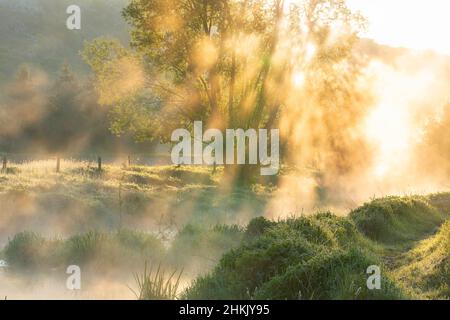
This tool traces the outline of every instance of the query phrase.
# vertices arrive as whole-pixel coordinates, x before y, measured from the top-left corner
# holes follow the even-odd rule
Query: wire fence
[[[83,162],[94,166],[96,165],[98,170],[102,170],[103,164],[111,165],[134,166],[132,165],[147,166],[155,166],[168,165],[172,164],[170,154],[162,153],[120,153],[76,154],[55,155],[34,153],[0,153],[1,167],[1,173],[8,172],[8,168],[12,165],[17,164],[28,164],[38,162],[54,163],[54,168],[58,173],[60,171],[64,162]]]

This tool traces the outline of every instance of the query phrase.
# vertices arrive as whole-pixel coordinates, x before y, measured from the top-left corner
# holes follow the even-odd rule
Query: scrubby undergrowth
[[[256,233],[254,222],[250,224],[251,228],[246,229],[254,236],[245,238],[247,239],[239,248],[232,250],[224,256],[216,269],[209,275],[199,278],[184,294],[184,298],[191,299],[349,299],[405,298],[402,292],[388,276],[383,277],[382,290],[368,290],[366,283],[366,269],[372,265],[381,265],[381,260],[375,253],[379,248],[359,233],[353,222],[346,218],[341,218],[328,213],[322,213],[315,216],[280,221],[270,226],[260,220],[258,224],[263,229]]]
[[[399,282],[404,283],[412,295],[420,298],[439,299],[450,299],[450,221],[447,221],[440,229],[438,233],[428,239],[421,241],[419,245],[411,251],[407,252],[401,262],[402,266],[397,269],[395,273],[395,277]]]
[[[25,232],[16,235],[6,246],[0,256],[4,257],[16,272],[35,270],[44,272],[76,264],[86,269],[99,271],[115,269],[131,274],[143,266],[145,261],[161,264],[169,270],[183,270],[187,277],[198,277],[178,297],[186,299],[406,299],[410,298],[431,299],[449,299],[450,225],[448,219],[450,215],[449,193],[424,197],[390,197],[372,201],[355,210],[348,217],[339,217],[327,212],[311,216],[275,221],[270,221],[262,217],[254,219],[244,228],[237,226],[218,226],[210,228],[196,225],[186,225],[168,246],[153,234],[124,230],[106,233],[91,232],[66,239],[46,239],[34,233]],[[367,268],[374,265],[379,266],[382,273],[381,290],[368,290],[366,282],[368,277]]]
[[[184,269],[184,274],[191,277],[211,270],[217,263],[222,255],[230,249],[239,245],[243,236],[243,231],[237,226],[217,226],[210,228],[191,225],[186,225],[168,246],[155,234],[147,233],[125,229],[113,232],[104,232],[94,231],[65,238],[47,239],[36,233],[30,232],[22,232],[17,234],[11,239],[0,253],[0,257],[6,259],[12,272],[22,274],[43,274],[57,271],[61,274],[65,274],[65,269],[70,265],[77,265],[93,276],[106,273],[120,274],[136,272],[140,272],[146,263],[161,264],[162,268],[173,269]]]
[[[225,254],[213,272],[196,280],[183,294],[183,298],[190,299],[395,299],[420,298],[450,299],[448,292],[450,279],[449,260],[449,223],[444,224],[438,234],[416,245],[418,241],[431,235],[450,215],[450,206],[445,206],[445,199],[450,199],[449,193],[427,197],[392,197],[375,200],[354,211],[347,217],[341,218],[328,213],[276,222],[271,222],[261,218],[253,220],[248,226],[241,246]],[[381,266],[382,274],[381,290],[368,290],[366,269],[373,265]],[[436,208],[430,203],[442,204]]]
[[[444,215],[436,208],[431,205],[425,197],[390,197],[382,199],[378,199],[366,204],[350,213],[350,219],[354,221],[358,229],[369,238],[373,240],[384,244],[399,245],[412,241],[419,240],[426,234],[431,232],[445,220]]]

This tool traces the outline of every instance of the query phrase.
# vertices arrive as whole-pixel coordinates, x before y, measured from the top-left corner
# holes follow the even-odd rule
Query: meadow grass
[[[250,203],[254,211],[246,216],[260,215],[272,191],[260,185],[253,188],[234,187],[230,192],[224,192],[221,183],[221,168],[214,174],[209,167],[138,166],[124,167],[105,164],[101,172],[90,162],[61,161],[61,173],[56,173],[53,161],[10,164],[11,172],[0,174],[0,207],[13,226],[20,219],[29,219],[36,215],[33,226],[46,223],[49,215],[71,235],[49,237],[38,232],[18,232],[8,240],[0,256],[7,260],[14,273],[61,271],[70,264],[77,264],[88,270],[133,274],[137,285],[137,297],[143,299],[403,299],[411,298],[430,299],[449,299],[449,241],[450,194],[444,193],[425,196],[389,197],[373,200],[357,208],[344,217],[328,212],[273,221],[257,217],[242,225],[232,225],[243,203]],[[367,278],[366,270],[372,264],[382,268],[382,290],[368,290],[365,282]],[[179,295],[179,275],[166,270],[184,270],[182,275],[195,280]],[[148,216],[158,223],[161,216],[168,219],[160,230],[154,228],[152,233],[144,232]],[[140,231],[123,227],[122,220],[141,227]],[[25,214],[9,215],[5,213],[19,209],[23,205]],[[140,270],[147,261],[152,265],[162,267]]]
[[[182,277],[183,270],[177,272],[177,269],[171,273],[166,274],[160,263],[155,271],[152,264],[148,270],[148,265],[146,261],[143,273],[135,273],[134,276],[138,289],[138,293],[131,289],[135,293],[137,300],[173,300],[177,299],[181,275]]]
[[[418,298],[433,299],[450,299],[450,221],[445,222],[436,234],[418,243],[419,244],[399,258],[398,264],[399,266],[395,271],[394,276],[397,281],[404,284],[404,288],[413,296]]]
[[[372,201],[355,210],[347,217],[338,217],[330,213],[320,213],[314,216],[289,219],[275,222],[259,218],[251,221],[247,228],[241,245],[225,254],[212,272],[198,278],[181,296],[186,299],[389,299],[417,298],[422,299],[449,299],[449,285],[450,273],[449,222],[443,223],[450,217],[450,206],[433,207],[427,200],[437,198],[433,195],[428,197],[389,197]],[[368,290],[366,269],[372,265],[378,265],[382,271],[381,290]],[[440,194],[439,199],[450,199],[450,194]],[[440,233],[432,235],[440,227]]]
[[[135,225],[144,225],[149,229],[149,223],[158,224],[161,217],[173,217],[178,229],[189,223],[210,225],[232,223],[243,210],[247,216],[252,217],[260,215],[271,196],[270,188],[259,186],[231,191],[221,183],[222,167],[213,173],[211,167],[193,166],[132,166],[128,167],[104,164],[102,171],[98,171],[94,163],[65,160],[61,160],[61,169],[58,174],[55,169],[55,160],[30,162],[18,164],[10,163],[9,167],[14,173],[0,174],[0,211],[15,213],[11,220],[18,219],[22,216],[56,216],[61,211],[70,212],[73,222],[66,227],[73,230],[63,230],[73,233],[89,231],[84,225],[91,224],[91,228],[99,228],[108,229],[121,227],[124,219]],[[58,220],[50,223],[59,226]]]

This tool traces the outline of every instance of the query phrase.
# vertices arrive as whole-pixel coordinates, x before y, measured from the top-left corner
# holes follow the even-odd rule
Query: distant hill
[[[67,16],[66,11],[68,6],[74,4],[74,0],[0,0],[0,87],[5,81],[9,81],[21,65],[27,63],[44,70],[48,73],[53,75],[65,61],[69,63],[74,71],[79,74],[85,74],[89,71],[88,67],[79,56],[79,52],[83,47],[83,42],[99,37],[111,37],[118,38],[124,45],[129,43],[129,27],[121,16],[121,10],[128,4],[129,0],[76,0],[82,11],[82,27],[80,31],[67,30],[66,25]],[[396,58],[411,54],[411,50],[404,48],[394,48],[377,44],[371,40],[363,39],[355,49],[389,64],[395,63]],[[429,52],[421,55],[417,55],[412,58],[420,65],[437,58],[450,60],[450,56],[440,55]]]
[[[413,63],[418,67],[429,64],[430,62],[439,63],[450,64],[450,55],[448,55],[430,50],[417,50],[401,47],[393,47],[380,44],[371,39],[362,38],[355,47],[355,49],[365,54],[371,58],[379,60],[386,64],[397,66],[398,60],[407,58],[414,61]]]
[[[68,6],[75,3],[71,0],[0,0],[0,83],[10,79],[21,64],[29,63],[50,73],[54,73],[66,60],[77,73],[84,73],[89,70],[78,55],[83,46],[83,42],[91,40],[97,37],[114,37],[120,39],[124,44],[128,44],[128,27],[121,15],[121,11],[127,4],[129,0],[77,0],[76,4],[80,6],[82,23],[81,30],[70,31],[66,27],[66,21],[68,17],[66,10]]]

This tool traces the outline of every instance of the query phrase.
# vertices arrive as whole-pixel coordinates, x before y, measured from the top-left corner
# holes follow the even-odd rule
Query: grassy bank
[[[398,299],[419,298],[450,299],[449,290],[450,273],[449,264],[449,222],[443,223],[450,217],[450,206],[433,207],[431,203],[437,198],[450,200],[450,193],[427,197],[391,197],[375,200],[355,210],[347,217],[341,218],[329,213],[323,213],[310,217],[290,219],[285,221],[272,222],[262,219],[252,221],[247,228],[243,243],[237,248],[225,254],[213,272],[196,280],[193,285],[184,292],[183,297],[187,299],[369,299]],[[366,269],[372,265],[378,265],[382,271],[381,290],[368,290]]]
[[[449,299],[449,240],[450,194],[443,193],[426,196],[388,197],[373,200],[342,216],[327,212],[272,221],[259,217],[273,194],[271,187],[238,188],[223,184],[221,169],[214,173],[208,167],[138,166],[125,167],[105,165],[100,172],[90,163],[62,161],[60,174],[55,172],[54,162],[10,164],[10,172],[0,175],[0,243],[4,243],[0,257],[8,262],[12,274],[25,277],[57,274],[64,277],[68,264],[82,267],[85,283],[95,283],[99,277],[108,274],[116,279],[129,278],[142,271],[146,262],[153,266],[160,265],[169,275],[172,270],[183,270],[183,289],[177,297],[188,299],[367,299]],[[367,290],[367,267],[377,265],[382,271],[382,290]]]
[[[61,173],[55,173],[55,161],[40,161],[20,164],[9,163],[9,174],[0,174],[0,245],[5,243],[8,238],[21,231],[30,230],[46,236],[62,235],[69,236],[96,230],[103,232],[109,232],[124,228],[145,231],[154,229],[169,239],[184,226],[188,224],[211,226],[223,224],[244,223],[256,216],[260,215],[271,196],[270,189],[261,187],[231,189],[220,183],[223,169],[219,168],[214,174],[209,167],[139,166],[122,167],[117,165],[104,165],[102,172],[97,170],[95,163],[74,161],[61,161]]]
[[[351,212],[347,217],[339,217],[327,212],[305,217],[293,218],[277,221],[270,221],[262,217],[254,219],[244,228],[236,226],[218,226],[209,228],[192,225],[185,226],[168,245],[155,235],[127,230],[107,233],[91,232],[64,239],[46,239],[34,233],[20,233],[10,240],[2,252],[2,256],[9,262],[12,269],[19,273],[39,270],[44,273],[50,270],[61,269],[70,264],[77,264],[92,273],[107,272],[128,273],[139,272],[147,260],[154,264],[160,263],[168,270],[183,270],[188,277],[199,275],[178,297],[186,299],[406,299],[410,298],[431,299],[449,299],[449,257],[450,253],[449,230],[450,207],[432,205],[436,199],[450,199],[450,193],[425,197],[390,197],[372,201]],[[368,266],[378,265],[382,272],[381,290],[368,290],[366,283]]]

